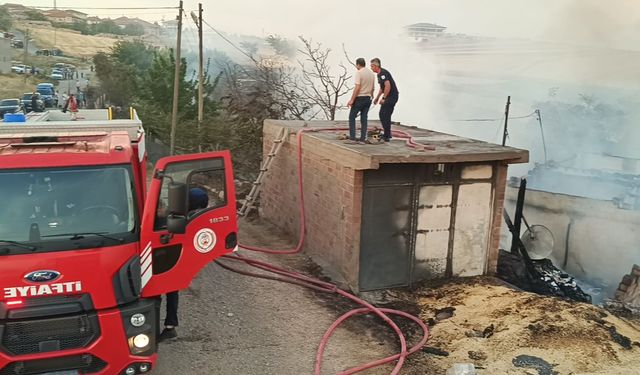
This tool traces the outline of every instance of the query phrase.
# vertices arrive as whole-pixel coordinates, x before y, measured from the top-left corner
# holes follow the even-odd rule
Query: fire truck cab
[[[144,129],[134,110],[128,120],[111,120],[107,110],[80,111],[81,120],[71,121],[62,112],[42,112],[22,123],[0,123],[0,355],[0,375],[140,374],[149,372],[155,365],[160,313],[160,295],[186,288],[201,269],[214,259],[237,249],[237,225],[234,183],[230,153],[226,151],[174,156],[159,159],[152,174],[148,174]],[[190,197],[194,191],[207,197],[194,208]]]

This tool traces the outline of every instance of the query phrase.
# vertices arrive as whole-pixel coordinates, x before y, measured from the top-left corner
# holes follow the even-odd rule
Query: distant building
[[[144,34],[151,35],[160,35],[161,28],[159,25],[148,22],[138,18],[129,18],[124,16],[113,20],[116,25],[123,29],[128,26],[140,26],[144,30]]]
[[[93,24],[97,24],[103,21],[98,17],[96,16],[90,16],[92,17],[87,17],[86,20],[87,24],[91,25]]]
[[[73,17],[83,20],[87,20],[88,16],[86,13],[81,12],[74,10],[67,10],[66,12],[70,14]]]
[[[446,27],[435,24],[429,23],[418,23],[410,25],[404,27],[404,31],[407,36],[418,42],[442,35],[445,31]]]
[[[0,36],[0,74],[6,74],[11,72],[11,41],[9,38],[5,38]]]
[[[60,10],[54,9],[52,10],[44,11],[43,14],[49,21],[57,23],[61,23],[70,24],[74,22],[74,20],[78,20],[81,18],[75,17],[71,12]]]
[[[172,20],[163,20],[161,23],[163,28],[167,31],[172,31],[176,32],[177,30],[178,25],[178,21],[174,19],[170,19]]]

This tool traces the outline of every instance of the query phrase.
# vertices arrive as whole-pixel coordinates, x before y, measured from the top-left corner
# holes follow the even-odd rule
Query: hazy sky
[[[212,25],[226,32],[258,35],[279,34],[291,38],[301,34],[324,39],[330,36],[339,37],[346,34],[361,33],[364,39],[397,32],[400,26],[418,22],[429,22],[447,26],[449,31],[478,35],[559,40],[582,43],[596,42],[637,49],[640,42],[640,0],[494,0],[399,0],[395,2],[375,0],[363,1],[326,0],[320,1],[272,0],[220,0],[216,1],[203,1],[205,19]],[[58,7],[142,7],[177,6],[178,1],[160,0],[113,0],[106,2],[90,0],[57,0]],[[83,12],[114,18],[124,15],[152,20],[169,19],[175,16],[175,12],[158,10],[87,10]],[[53,6],[53,0],[14,0],[10,1],[32,6]],[[186,11],[197,9],[198,0],[185,0]]]

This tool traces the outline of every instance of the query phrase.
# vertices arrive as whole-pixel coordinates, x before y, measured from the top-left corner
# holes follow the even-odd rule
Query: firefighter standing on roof
[[[375,58],[371,60],[371,68],[377,75],[380,89],[374,101],[374,105],[380,103],[381,106],[379,116],[384,131],[383,138],[385,142],[389,142],[391,138],[391,118],[396,104],[399,98],[399,93],[395,82],[389,71],[381,67],[381,63],[379,58]]]
[[[348,142],[356,142],[355,135],[356,126],[355,122],[357,114],[360,114],[361,126],[361,131],[360,142],[363,143],[367,140],[367,128],[368,112],[371,105],[371,99],[373,95],[375,82],[375,78],[372,72],[366,68],[366,61],[363,57],[356,60],[356,66],[357,70],[354,77],[355,85],[351,98],[347,104],[350,108],[349,119],[349,138]]]

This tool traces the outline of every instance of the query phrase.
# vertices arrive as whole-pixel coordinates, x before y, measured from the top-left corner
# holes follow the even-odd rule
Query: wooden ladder
[[[251,210],[255,208],[255,202],[256,202],[262,187],[263,180],[271,165],[275,156],[277,155],[285,140],[289,135],[289,129],[283,126],[279,131],[274,141],[270,150],[262,164],[258,175],[250,191],[246,196],[241,207],[237,212],[239,216],[247,216]]]

